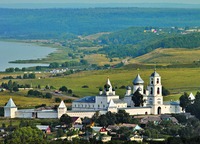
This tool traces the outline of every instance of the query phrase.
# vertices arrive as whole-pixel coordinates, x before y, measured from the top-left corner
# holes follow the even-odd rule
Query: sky
[[[200,4],[200,0],[0,0],[0,4],[6,4],[23,3],[92,3],[90,4],[95,3],[172,3],[189,4]]]

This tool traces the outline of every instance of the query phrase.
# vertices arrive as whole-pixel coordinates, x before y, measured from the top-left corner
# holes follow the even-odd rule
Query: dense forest
[[[167,27],[178,26],[182,27],[187,26],[198,26],[200,22],[200,9],[188,9],[160,8],[88,8],[80,9],[75,9],[0,9],[0,36],[8,38],[40,39],[41,38],[45,39],[49,38],[58,39],[63,39],[72,38],[76,35],[85,35],[92,34],[100,32],[115,31],[127,28],[131,26],[144,26]]]

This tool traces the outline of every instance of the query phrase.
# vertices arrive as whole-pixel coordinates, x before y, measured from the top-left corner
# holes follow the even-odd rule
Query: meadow
[[[153,69],[143,69],[137,70],[137,67],[134,67],[130,69],[114,69],[94,71],[85,71],[70,75],[61,77],[47,77],[43,79],[21,80],[15,80],[20,84],[32,84],[33,88],[34,87],[40,84],[43,89],[46,85],[50,85],[58,89],[62,86],[67,86],[68,89],[72,89],[73,93],[79,97],[94,95],[98,95],[99,87],[103,87],[108,77],[111,81],[113,87],[117,87],[116,94],[122,98],[127,90],[125,89],[120,89],[121,86],[129,86],[127,85],[133,86],[132,82],[135,77],[139,73],[142,78],[145,82],[144,87],[148,86],[149,81],[149,77],[154,70]],[[157,73],[158,72],[162,78],[162,85],[171,92],[171,95],[164,97],[164,100],[170,100],[172,99],[177,100],[184,92],[196,94],[196,91],[200,90],[200,80],[199,82],[200,77],[199,72],[200,74],[200,68],[163,68],[161,69],[157,69]],[[22,94],[24,93],[17,92],[21,94],[11,93],[8,92],[0,94],[2,98],[0,102],[2,106],[10,97],[13,97],[15,101],[21,105],[20,101],[26,105],[38,105],[44,103],[51,104],[49,103],[54,103],[53,100],[42,99],[36,98],[32,99],[34,98],[22,97],[26,95],[26,93]],[[85,84],[89,88],[82,88]]]

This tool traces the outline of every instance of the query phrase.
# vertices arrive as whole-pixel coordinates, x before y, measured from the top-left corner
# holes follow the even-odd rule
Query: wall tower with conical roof
[[[4,117],[13,118],[15,118],[16,114],[17,108],[15,104],[12,99],[13,98],[10,98],[6,105],[5,107],[4,105]]]
[[[58,117],[59,118],[64,114],[67,112],[67,108],[64,102],[65,101],[61,101],[61,102],[58,108],[57,107]]]

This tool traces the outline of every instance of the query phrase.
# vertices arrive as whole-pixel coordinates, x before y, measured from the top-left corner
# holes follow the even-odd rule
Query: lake
[[[45,57],[49,54],[57,50],[54,48],[40,46],[28,43],[10,42],[6,42],[0,41],[0,71],[4,71],[6,68],[13,67],[19,67],[17,68],[36,66],[45,66],[48,64],[19,64],[9,63],[9,61],[22,60],[36,59],[40,59]]]

